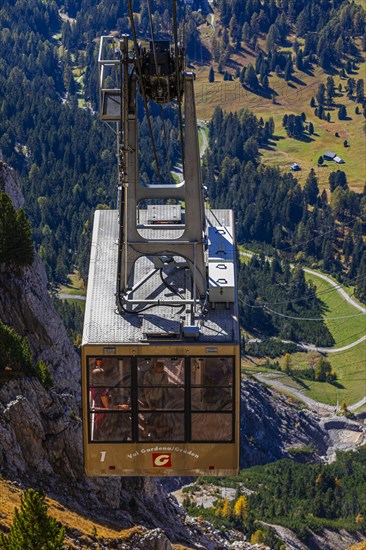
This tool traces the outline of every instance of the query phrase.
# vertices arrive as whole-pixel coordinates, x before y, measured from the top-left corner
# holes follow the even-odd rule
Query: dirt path
[[[202,158],[208,147],[208,143],[207,136],[205,130],[205,124],[204,120],[198,120],[198,127],[200,134],[201,132],[202,140],[202,144],[200,148],[200,158]]]

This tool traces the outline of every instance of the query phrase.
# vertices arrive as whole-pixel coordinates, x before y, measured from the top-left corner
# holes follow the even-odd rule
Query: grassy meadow
[[[319,179],[319,188],[327,188],[330,171],[340,168],[346,172],[350,188],[361,192],[365,183],[366,167],[364,118],[362,114],[355,114],[356,103],[346,96],[345,87],[349,76],[355,79],[366,78],[365,53],[362,60],[353,74],[342,79],[338,73],[333,74],[337,92],[332,105],[325,105],[325,111],[330,113],[331,122],[321,120],[314,115],[314,108],[310,108],[310,100],[316,93],[319,83],[325,82],[329,75],[317,66],[311,71],[295,71],[289,83],[273,74],[269,78],[269,86],[274,94],[274,98],[257,94],[243,88],[238,79],[231,81],[223,81],[223,75],[218,73],[217,63],[212,60],[194,65],[196,76],[195,89],[198,118],[209,120],[216,106],[220,106],[227,111],[236,111],[246,107],[265,120],[272,116],[275,122],[275,135],[270,145],[261,149],[262,162],[271,165],[277,165],[284,170],[288,170],[293,162],[299,163],[303,171],[295,173],[300,183],[304,183],[308,173],[312,167],[316,168]],[[288,137],[282,125],[283,114],[301,114],[306,113],[306,119],[314,124],[315,134],[307,137],[302,141]],[[236,69],[255,62],[255,53],[243,46],[241,51],[233,54],[226,69],[234,77]],[[334,151],[346,161],[340,166],[332,162],[326,162],[318,171],[317,162],[319,157],[326,150]],[[204,23],[200,28],[202,41],[205,48],[209,49],[212,38],[212,27]],[[347,110],[347,120],[338,121],[338,106],[344,104]],[[215,71],[215,82],[209,84],[208,76],[211,65]],[[259,44],[265,52],[265,43],[259,40]],[[215,26],[219,25],[218,17],[215,13]],[[342,91],[338,91],[338,84],[342,84]],[[342,145],[346,139],[350,147]],[[363,109],[358,105],[361,113]]]
[[[326,281],[306,272],[306,277],[307,281],[311,280],[316,287],[318,296],[324,304],[324,316],[325,322],[335,341],[335,347],[343,347],[355,341],[364,335],[366,331],[366,316],[351,304],[346,301],[344,297],[338,292]],[[366,350],[366,342],[365,345],[365,352]],[[338,317],[344,317],[343,319]]]

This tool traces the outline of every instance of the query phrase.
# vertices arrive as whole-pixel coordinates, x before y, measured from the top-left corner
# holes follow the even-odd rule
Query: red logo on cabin
[[[156,467],[163,467],[170,468],[172,467],[171,460],[171,455],[170,453],[162,454],[158,453],[154,453],[152,454],[153,466]]]

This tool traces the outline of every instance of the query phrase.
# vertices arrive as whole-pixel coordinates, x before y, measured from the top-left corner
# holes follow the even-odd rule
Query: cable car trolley
[[[136,41],[131,51],[127,35],[120,40],[102,36],[99,55],[100,117],[111,125],[116,133],[119,165],[118,188],[118,209],[95,211],[82,348],[84,458],[86,474],[93,476],[153,475],[162,476],[230,475],[239,469],[239,431],[240,365],[238,312],[236,281],[234,220],[232,210],[212,210],[205,208],[200,173],[200,160],[193,86],[194,74],[182,71],[182,59],[177,41],[173,50],[164,42],[159,56],[153,41],[148,52],[142,52]],[[158,76],[166,79],[180,113],[184,110],[184,131],[181,123],[183,179],[180,183],[143,184],[139,179],[138,156],[138,124],[136,95],[138,87],[146,105],[149,73],[155,80],[150,90],[158,87]],[[154,59],[167,67],[166,71],[153,69]],[[178,76],[171,85],[173,73]]]

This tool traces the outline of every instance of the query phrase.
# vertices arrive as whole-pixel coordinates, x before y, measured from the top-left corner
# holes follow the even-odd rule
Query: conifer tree
[[[345,106],[343,105],[342,104],[339,108],[338,115],[338,119],[341,120],[345,120],[347,117],[347,111]]]
[[[33,550],[37,549],[48,550],[64,550],[65,528],[58,526],[56,520],[48,515],[47,510],[47,505],[45,501],[45,495],[34,490],[30,489],[22,495],[21,501],[20,512],[16,507],[13,524],[8,535],[0,534],[0,547],[4,550]]]
[[[269,129],[271,137],[274,133],[275,129],[275,125],[274,118],[271,116],[268,121],[269,125]]]
[[[357,80],[356,89],[356,99],[358,103],[362,103],[364,99],[364,79],[359,79]]]
[[[296,58],[296,65],[298,70],[301,71],[302,71],[304,67],[303,58],[303,52],[301,48],[297,53]]]
[[[0,354],[1,358],[0,369],[0,373],[6,369],[10,369],[14,373],[18,373],[32,376],[34,373],[32,362],[32,353],[27,339],[23,338],[10,327],[0,322]]]
[[[282,369],[285,374],[290,375],[291,373],[291,355],[288,353],[286,353],[284,359],[284,363]]]
[[[304,192],[307,203],[311,205],[315,205],[317,200],[317,197],[319,193],[318,183],[314,169],[312,168],[307,178],[304,188]]]
[[[280,34],[278,29],[276,25],[275,24],[271,25],[271,26],[267,35],[267,39],[266,44],[267,52],[272,52],[276,50],[278,42],[279,42],[280,38]]]
[[[17,236],[17,227],[16,212],[11,202],[10,198],[6,193],[0,192],[0,263],[8,263],[13,259]]]
[[[328,76],[326,84],[326,89],[329,103],[331,104],[335,94],[335,85],[334,80],[332,76]]]
[[[248,22],[245,22],[242,29],[242,37],[243,41],[247,44],[249,44],[251,40],[251,31],[250,26]]]
[[[246,69],[244,81],[244,84],[251,89],[256,90],[258,87],[258,80],[255,71],[254,67],[250,64],[249,64]]]
[[[51,373],[48,367],[44,362],[44,361],[41,360],[37,362],[36,369],[36,374],[43,387],[47,390],[54,386],[54,382]]]
[[[293,71],[293,65],[291,59],[289,59],[286,64],[285,71],[285,80],[290,82]]]
[[[357,298],[358,298],[364,301],[366,300],[366,251],[364,251],[360,261],[359,274],[359,280],[355,294]]]
[[[29,222],[26,217],[25,213],[23,209],[19,209],[16,214],[18,241],[16,251],[17,263],[21,265],[32,265],[34,258],[34,248],[32,240],[32,236],[31,227]]]
[[[319,106],[323,106],[324,105],[325,97],[325,85],[322,83],[320,83],[316,94],[316,98]]]
[[[348,97],[352,97],[354,94],[356,86],[356,82],[354,78],[349,78],[347,82],[347,93]]]
[[[0,263],[13,263],[16,265],[29,265],[33,262],[34,256],[34,251],[31,233],[31,227],[22,209],[16,211],[11,202],[10,198],[6,193],[0,192]]]

